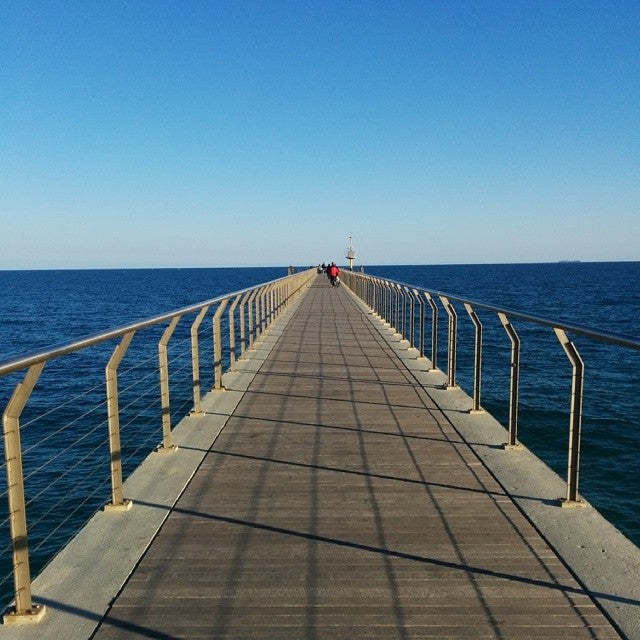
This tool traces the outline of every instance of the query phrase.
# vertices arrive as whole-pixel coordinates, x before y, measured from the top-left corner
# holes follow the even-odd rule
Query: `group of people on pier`
[[[337,267],[335,262],[331,262],[330,264],[326,264],[323,262],[318,269],[318,273],[325,272],[332,286],[340,285],[340,277],[339,279],[340,269]]]

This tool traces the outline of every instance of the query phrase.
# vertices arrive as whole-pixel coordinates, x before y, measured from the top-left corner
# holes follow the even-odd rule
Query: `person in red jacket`
[[[339,284],[339,278],[340,270],[333,261],[327,269],[327,275],[330,281],[332,286]]]

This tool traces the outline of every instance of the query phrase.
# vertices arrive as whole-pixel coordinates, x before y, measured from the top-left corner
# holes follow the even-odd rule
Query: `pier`
[[[443,373],[345,286],[333,287],[319,274],[200,403],[200,407],[173,429],[174,453],[152,454],[122,487],[134,507],[114,513],[100,512],[33,583],[33,600],[48,609],[40,623],[0,626],[0,638],[57,638],[303,638],[309,639],[514,638],[640,638],[639,551],[587,505],[563,510],[564,482],[527,451],[503,446],[508,433],[488,415],[474,410],[474,400],[452,384],[450,373]]]

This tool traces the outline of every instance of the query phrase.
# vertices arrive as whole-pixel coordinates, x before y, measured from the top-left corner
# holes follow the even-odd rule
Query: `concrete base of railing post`
[[[580,499],[576,500],[561,499],[559,502],[561,507],[563,508],[586,507],[586,502]]]
[[[471,415],[475,415],[484,414],[487,412],[483,409],[469,409],[468,412]]]
[[[155,450],[156,453],[164,454],[169,453],[173,453],[175,452],[180,448],[176,445],[171,445],[168,447],[162,446],[164,445],[159,445]]]
[[[133,501],[130,499],[126,499],[121,503],[108,503],[103,506],[103,511],[108,512],[120,512],[129,511],[133,505]]]
[[[46,606],[37,604],[32,606],[29,611],[17,613],[17,612],[10,610],[3,615],[3,624],[8,626],[10,625],[14,626],[25,625],[40,622],[45,614]]]
[[[505,443],[503,445],[503,449],[505,450],[509,450],[520,451],[524,449],[523,445],[520,443],[513,444]]]

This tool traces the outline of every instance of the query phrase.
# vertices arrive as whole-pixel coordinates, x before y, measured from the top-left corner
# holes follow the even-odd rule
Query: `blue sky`
[[[640,259],[640,2],[591,0],[310,1],[3,0],[0,10],[0,269],[279,265],[341,261],[351,233],[359,264],[428,264]]]

